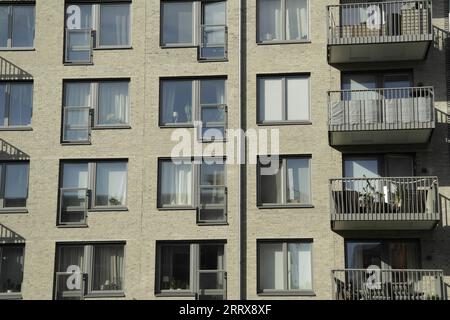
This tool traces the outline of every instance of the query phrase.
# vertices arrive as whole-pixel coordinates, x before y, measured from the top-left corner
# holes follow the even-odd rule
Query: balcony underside
[[[404,61],[412,61],[425,59],[433,37],[431,35],[420,35],[420,41],[391,42],[398,38],[402,38],[402,36],[396,36],[376,37],[374,42],[373,37],[342,39],[336,39],[329,41],[328,49],[329,51],[329,63],[332,64],[346,63],[367,62]]]
[[[346,214],[332,215],[332,229],[336,231],[379,230],[431,230],[436,226],[439,221],[439,214],[403,214],[399,213],[397,214],[389,213],[391,214],[379,215],[378,213],[376,218],[372,217],[376,214],[358,214],[358,220],[355,220],[354,214]]]
[[[365,130],[361,130],[361,126],[357,125],[353,126],[352,129],[347,131],[343,130],[337,130],[337,128],[342,126],[330,126],[330,146],[357,145],[372,145],[405,144],[423,144],[428,142],[432,134],[434,126],[434,123],[429,123],[420,129],[391,129]]]

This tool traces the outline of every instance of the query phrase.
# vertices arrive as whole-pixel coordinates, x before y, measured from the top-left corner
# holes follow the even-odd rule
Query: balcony
[[[434,91],[432,87],[412,87],[404,88],[332,91],[328,92],[328,111],[330,142],[331,146],[381,144],[419,144],[428,142],[435,126]]]
[[[94,45],[93,36],[93,29],[66,29],[65,57],[64,62],[67,64],[80,65],[93,64],[93,49]]]
[[[199,206],[197,209],[197,224],[202,225],[227,224],[227,187],[223,186],[200,186],[200,201]]]
[[[85,295],[86,277],[88,275],[80,273],[64,272],[56,272],[55,277],[55,297],[54,295],[55,300],[83,300]]]
[[[344,269],[340,270],[332,270],[332,285],[333,299],[338,300],[446,300],[446,295],[443,278],[443,271],[439,270],[424,270],[408,269],[404,270],[386,269]]]
[[[199,48],[199,55],[198,59],[201,61],[221,61],[227,59],[227,48],[228,30],[226,25],[201,25],[201,42]]]
[[[227,295],[226,292],[227,274],[225,271],[207,270],[207,271],[201,269],[198,273],[198,290],[196,296],[196,300],[226,300]]]
[[[68,227],[79,226],[87,226],[87,213],[89,202],[89,190],[81,188],[74,189],[62,188],[60,194],[60,208],[58,214],[58,226],[64,226]]]
[[[432,230],[440,220],[440,214],[438,198],[438,177],[381,177],[379,178],[342,178],[330,180],[331,222],[334,231],[350,230]]]
[[[430,0],[423,1],[411,1],[377,2],[335,5],[327,6],[328,14],[328,59],[330,64],[343,63],[366,62],[424,60],[433,39],[432,20],[432,5]]]

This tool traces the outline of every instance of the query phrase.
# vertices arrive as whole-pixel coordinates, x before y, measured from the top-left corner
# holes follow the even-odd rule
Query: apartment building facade
[[[0,299],[380,299],[447,299],[449,272],[447,208],[450,204],[450,163],[447,73],[448,2],[441,0],[381,2],[302,0],[211,1],[110,0],[0,1]],[[261,138],[274,132],[279,134],[279,149],[261,148]],[[188,136],[188,152],[180,153],[180,143]],[[237,128],[247,133],[246,137],[227,135]],[[270,175],[266,171],[273,163],[280,169]],[[279,156],[269,164],[265,156]]]

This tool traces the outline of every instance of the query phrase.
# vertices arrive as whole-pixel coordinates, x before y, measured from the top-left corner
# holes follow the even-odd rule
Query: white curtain
[[[310,176],[309,159],[287,159],[287,176],[288,174],[287,183],[287,203],[296,203],[307,204],[311,203],[310,194]]]
[[[283,120],[282,104],[283,98],[282,86],[282,82],[281,78],[261,78],[259,81],[259,108],[260,120],[269,122],[272,121],[279,121]]]
[[[15,83],[16,84],[11,84],[10,103],[9,126],[26,126],[31,124],[32,106],[32,97],[33,85],[30,83],[21,84]]]
[[[286,40],[304,40],[308,38],[308,0],[286,0]]]
[[[191,205],[192,201],[192,164],[188,163],[176,164],[170,161],[162,162],[162,168],[161,173],[162,177],[161,192],[161,205],[176,206]]]
[[[266,41],[281,40],[281,21],[282,23],[281,14],[281,0],[260,0],[259,3],[259,41]]]
[[[23,253],[23,246],[0,246],[0,293],[21,292],[21,288],[23,279],[23,264],[24,260]]]
[[[128,123],[129,97],[129,82],[103,82],[99,84],[99,110],[98,121],[100,125],[119,125]]]
[[[265,243],[260,245],[259,256],[259,282],[260,290],[284,290],[284,271],[285,263],[284,265],[283,243]]]
[[[102,163],[97,163],[96,192],[96,205],[105,206],[123,206],[126,204],[127,184],[127,164],[124,162],[106,162]]]
[[[163,16],[163,45],[178,44],[192,44],[193,40],[193,2],[171,2],[165,1],[162,6]]]
[[[13,8],[12,40],[12,47],[33,47],[34,43],[35,29],[35,6],[20,6],[14,5]]]
[[[98,245],[94,247],[93,284],[93,290],[106,291],[123,290],[124,262],[124,249],[123,245]]]
[[[70,266],[76,266],[80,268],[81,272],[84,272],[84,246],[59,246],[58,249],[58,272],[67,272]]]
[[[163,124],[191,123],[192,119],[192,103],[193,81],[164,81],[162,85],[163,105]]]
[[[64,163],[63,166],[63,183],[62,188],[88,188],[88,163]]]
[[[100,45],[111,46],[124,46],[129,45],[130,19],[130,4],[100,4]]]
[[[289,290],[312,290],[312,270],[311,249],[312,245],[309,243],[288,243],[288,278]]]
[[[290,77],[286,79],[287,85],[287,109],[286,120],[310,120],[309,100],[309,76],[304,76],[302,77]]]

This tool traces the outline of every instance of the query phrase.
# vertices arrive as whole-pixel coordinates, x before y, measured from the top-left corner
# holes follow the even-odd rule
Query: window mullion
[[[288,284],[288,274],[289,270],[288,259],[288,246],[287,242],[284,242],[283,245],[283,256],[284,266],[283,271],[284,269],[283,276],[284,290],[287,291],[289,287]]]
[[[201,26],[202,6],[201,1],[194,1],[193,4],[193,27],[193,34],[192,41],[194,46],[198,46],[200,43],[200,34],[201,30],[200,26]]]
[[[93,119],[91,119],[91,123],[88,125],[93,125],[94,127],[98,125],[99,105],[100,105],[99,96],[99,82],[93,82],[91,85],[91,109],[93,112]]]
[[[287,99],[288,101],[287,92],[287,79],[286,77],[282,77],[282,120],[285,121],[287,120]]]
[[[92,7],[92,27],[95,32],[95,47],[98,48],[99,46],[100,40],[99,42],[100,36],[100,5],[102,4],[93,4]]]
[[[5,111],[5,116],[3,120],[3,124],[6,126],[8,126],[10,125],[11,103],[11,83],[7,83],[6,85],[5,92],[5,106],[4,113]]]
[[[95,208],[96,206],[96,176],[97,166],[96,162],[90,162],[88,166],[88,187],[91,192],[90,191],[91,201],[92,207]]]
[[[282,172],[281,176],[282,188],[282,198],[283,204],[287,204],[287,170],[286,165],[287,167],[287,162],[286,158],[283,158],[282,161]]]
[[[0,164],[0,170],[1,168],[0,177],[0,208],[4,208],[5,187],[6,181],[5,183],[6,177],[6,164]]]
[[[282,34],[281,36],[283,41],[286,40],[286,26],[287,28],[286,21],[286,0],[281,0],[281,30]]]
[[[12,46],[13,28],[13,7],[11,4],[8,9],[9,13],[8,11],[8,34],[7,47],[11,48]]]
[[[192,292],[196,293],[197,291],[198,283],[197,285],[198,258],[199,257],[198,252],[198,244],[191,244],[190,247],[190,251],[191,255],[190,260],[190,288]]]

